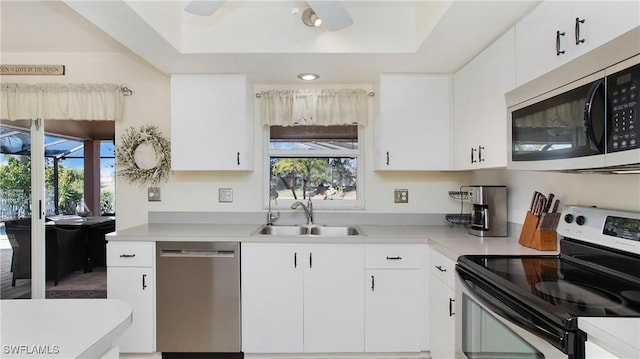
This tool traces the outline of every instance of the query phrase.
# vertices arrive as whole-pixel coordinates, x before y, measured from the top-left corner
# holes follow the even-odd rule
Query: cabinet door
[[[447,359],[455,357],[455,304],[453,301],[455,298],[455,293],[453,289],[444,283],[441,279],[436,276],[432,275],[430,286],[431,284],[430,312],[431,316],[430,323],[430,344],[431,342],[430,352],[433,359]]]
[[[305,247],[306,253],[303,262],[305,267],[304,280],[304,352],[362,352],[364,348],[364,247],[357,245],[313,245]]]
[[[426,300],[422,300],[421,289],[421,270],[367,270],[365,278],[366,283],[365,346],[365,352],[419,352],[421,344],[421,316],[417,314],[428,309]]]
[[[379,103],[379,114],[376,120],[375,165],[375,170],[446,170],[451,169],[450,143],[450,111],[450,96],[451,88],[449,76],[441,75],[385,75],[380,76]]]
[[[250,120],[248,102],[248,87],[245,75],[188,75],[173,75],[171,79],[171,134],[172,170],[253,170],[252,124]]]
[[[107,291],[109,299],[119,299],[124,300],[131,304],[133,308],[133,320],[132,324],[126,332],[116,340],[114,345],[119,346],[120,352],[129,353],[151,353],[155,352],[155,299],[154,295],[155,291],[155,286],[153,268],[147,267],[107,267]]]
[[[242,244],[241,258],[242,318],[242,344],[244,353],[303,353],[303,274],[302,261],[303,253],[290,245],[272,244]]]
[[[516,79],[519,86],[569,61],[572,56],[573,47],[571,43],[573,32],[572,15],[571,2],[561,1],[544,1],[534,9],[516,25],[516,58],[517,68]],[[565,35],[559,37],[559,49],[565,53],[558,54],[556,50],[556,37],[558,30]]]
[[[571,35],[570,39],[575,48],[574,52],[574,56],[578,56],[598,47],[634,28],[640,26],[640,2],[636,1],[586,1],[573,3],[572,15],[565,20],[571,29]],[[575,45],[575,19],[585,20],[580,25],[580,39],[585,41]]]
[[[507,165],[507,114],[505,98],[505,93],[515,88],[515,33],[512,28],[502,36],[456,74],[454,80],[454,159],[455,169],[463,170],[481,168],[503,167]]]

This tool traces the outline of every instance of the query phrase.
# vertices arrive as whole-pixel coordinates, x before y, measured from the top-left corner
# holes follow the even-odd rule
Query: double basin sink
[[[342,226],[320,225],[264,225],[255,232],[255,235],[276,236],[362,236],[364,235],[358,226]]]

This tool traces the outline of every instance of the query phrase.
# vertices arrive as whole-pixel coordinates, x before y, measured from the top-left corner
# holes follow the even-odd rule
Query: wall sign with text
[[[16,65],[10,64],[4,65],[3,63],[0,67],[0,75],[65,75],[65,65]]]

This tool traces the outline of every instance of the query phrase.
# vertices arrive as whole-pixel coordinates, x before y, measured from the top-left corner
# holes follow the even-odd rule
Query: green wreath
[[[170,141],[166,140],[156,126],[150,125],[144,125],[139,128],[129,127],[121,138],[121,144],[116,147],[116,162],[119,167],[118,174],[122,176],[130,183],[137,183],[141,186],[146,184],[156,186],[168,180],[171,171],[170,150]],[[151,145],[155,153],[156,161],[155,166],[151,168],[142,168],[136,163],[135,154],[139,146],[145,144]]]

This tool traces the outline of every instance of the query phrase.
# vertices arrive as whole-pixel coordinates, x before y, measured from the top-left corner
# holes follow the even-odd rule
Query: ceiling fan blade
[[[314,0],[307,0],[307,3],[320,18],[322,20],[322,24],[330,31],[338,31],[348,27],[353,24],[353,20],[340,1]]]
[[[212,15],[215,11],[223,5],[225,1],[217,1],[198,0],[192,1],[183,9],[187,12],[195,15],[204,16],[208,16]]]

